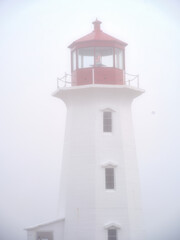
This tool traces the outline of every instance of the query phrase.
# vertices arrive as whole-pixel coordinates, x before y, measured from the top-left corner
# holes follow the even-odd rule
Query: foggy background
[[[57,217],[59,185],[66,112],[65,104],[50,95],[56,90],[56,78],[63,76],[65,72],[70,73],[70,51],[67,47],[71,42],[89,33],[94,29],[92,23],[97,17],[102,23],[101,28],[105,32],[128,43],[126,50],[126,72],[140,75],[140,87],[146,90],[145,94],[135,100],[133,106],[133,116],[140,176],[146,240],[176,240],[180,239],[180,150],[179,140],[180,136],[180,92],[180,2],[175,0],[93,0],[89,1],[75,0],[0,0],[0,158],[0,240],[26,240],[26,233],[23,228],[53,220]]]

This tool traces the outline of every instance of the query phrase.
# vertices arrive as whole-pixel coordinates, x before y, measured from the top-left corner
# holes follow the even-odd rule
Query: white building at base
[[[54,221],[32,227],[26,229],[28,233],[28,240],[144,240],[141,216],[141,207],[138,170],[132,121],[131,104],[133,100],[144,92],[138,86],[134,87],[127,84],[125,77],[125,47],[127,44],[104,33],[100,28],[100,23],[97,19],[94,23],[94,31],[82,38],[72,43],[69,47],[71,48],[72,75],[71,84],[65,82],[66,86],[60,87],[53,95],[66,103],[67,111],[67,115],[62,167],[61,180],[61,189],[59,218]]]

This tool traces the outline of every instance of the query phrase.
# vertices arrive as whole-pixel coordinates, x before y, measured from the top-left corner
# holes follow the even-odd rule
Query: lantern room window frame
[[[72,71],[75,71],[77,68],[77,51],[75,50],[71,52],[73,53],[71,55],[72,63]]]
[[[106,46],[91,46],[89,47],[81,47],[83,48],[74,49],[71,53],[71,57],[72,65],[71,63],[72,72],[73,72],[79,69],[94,68],[98,68],[102,67],[107,68],[115,68],[120,70],[124,70],[125,68],[124,60],[125,62],[124,55],[124,49],[116,47]],[[97,51],[97,49],[100,50],[105,51],[106,49],[107,47],[107,51],[110,50],[108,51],[112,50],[112,55],[102,56],[99,55],[99,65],[96,60],[97,60],[98,55],[96,55]],[[88,51],[92,50],[92,55],[84,55],[84,57],[92,56],[93,57],[93,61],[89,59],[90,60],[88,64],[88,59],[85,59],[85,61],[81,55],[79,55],[80,50],[81,51],[84,51],[82,50],[86,50]],[[111,58],[112,64],[110,63],[106,65],[102,63],[108,62],[107,58]],[[80,61],[80,57],[81,59],[81,64]],[[118,55],[119,53],[119,57]],[[84,65],[85,63],[85,67]]]

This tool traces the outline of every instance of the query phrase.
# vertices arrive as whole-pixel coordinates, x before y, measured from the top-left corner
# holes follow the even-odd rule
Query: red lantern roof
[[[123,47],[127,46],[127,43],[124,42],[109,35],[103,32],[100,27],[101,22],[100,21],[96,19],[97,20],[93,22],[94,26],[94,31],[87,35],[73,42],[69,47],[69,48],[73,48],[78,45],[81,45],[81,43],[85,43],[102,42],[110,42],[115,43],[122,46]]]

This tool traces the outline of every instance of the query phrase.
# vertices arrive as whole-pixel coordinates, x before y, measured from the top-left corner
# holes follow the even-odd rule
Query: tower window
[[[37,238],[35,239],[40,240],[53,240],[53,232],[37,232]]]
[[[110,229],[112,228],[108,229],[108,240],[117,240],[117,229],[115,228]]]
[[[108,111],[104,111],[106,112],[103,112],[103,132],[112,132],[112,112]]]
[[[106,189],[114,189],[115,186],[114,181],[114,168],[110,167],[112,168],[108,167],[110,168],[105,168],[105,185]]]

